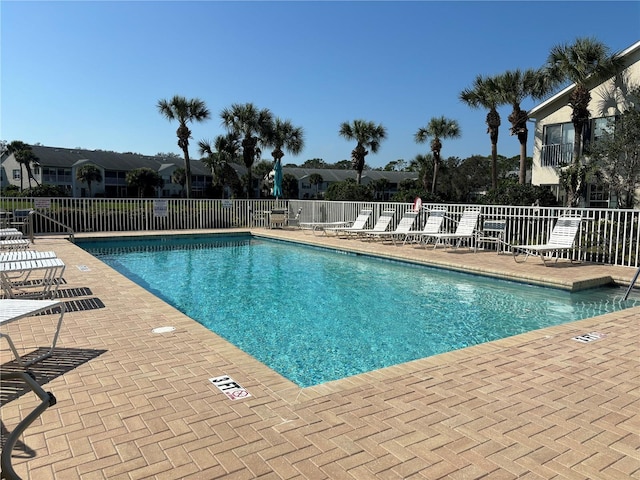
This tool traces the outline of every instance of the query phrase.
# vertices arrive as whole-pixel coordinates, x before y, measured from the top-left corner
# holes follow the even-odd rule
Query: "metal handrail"
[[[74,230],[70,227],[55,219],[36,210],[31,210],[27,216],[25,222],[28,231],[30,241],[33,242],[34,240],[34,230],[31,218],[36,215],[49,221],[67,230],[68,235],[71,242],[75,242],[75,234]]]
[[[623,298],[626,301],[635,283],[640,275],[640,267],[639,267],[629,285]]]

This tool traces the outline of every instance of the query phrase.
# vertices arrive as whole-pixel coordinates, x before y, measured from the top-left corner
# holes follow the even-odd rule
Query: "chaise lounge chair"
[[[454,233],[446,233],[424,234],[421,236],[426,240],[434,240],[434,249],[441,243],[447,246],[451,246],[455,248],[459,247],[463,240],[470,240],[474,238],[476,229],[480,214],[480,208],[472,207],[464,210],[456,229]]]
[[[15,228],[3,228],[1,229],[0,230],[0,240],[16,239],[20,239],[23,237],[23,233],[19,230]]]
[[[351,222],[341,222],[321,223],[315,225],[321,225],[321,229],[325,234],[328,232],[333,232],[337,234],[341,231],[345,230],[354,229],[358,230],[363,229],[369,220],[372,213],[372,209],[362,209],[355,221]]]
[[[380,239],[384,242],[385,239],[391,239],[395,245],[400,238],[406,239],[406,238],[414,224],[420,212],[413,210],[408,210],[402,217],[395,230],[389,231],[370,232],[365,235],[369,239]]]
[[[430,239],[429,235],[439,233],[447,211],[446,207],[440,207],[429,211],[429,215],[422,230],[407,233],[403,242],[403,246],[407,241],[426,244]]]
[[[20,250],[13,250],[15,251],[0,252],[0,263],[13,262],[44,259],[56,258],[55,252],[51,251]]]
[[[545,244],[517,245],[510,245],[512,251],[514,260],[518,263],[524,263],[530,255],[539,255],[545,266],[549,266],[546,256],[550,254],[570,251],[574,249],[574,244],[582,219],[580,216],[562,216],[558,218],[548,240]],[[522,253],[524,257],[523,261],[518,261],[517,256]],[[556,255],[555,262],[560,258]],[[573,263],[573,259],[569,260]]]
[[[0,263],[0,283],[3,291],[4,297],[9,299],[16,298],[54,298],[57,294],[58,289],[65,269],[65,265],[60,258],[49,258],[47,259],[31,260],[8,262]]]
[[[363,228],[346,228],[338,229],[338,235],[346,235],[347,238],[361,236],[365,236],[369,234],[374,233],[386,231],[395,213],[395,210],[386,210],[381,213],[373,228],[369,229]]]
[[[63,301],[57,300],[31,300],[9,299],[0,299],[0,324],[6,324],[50,310],[56,309],[60,310],[56,328],[51,345],[46,352],[38,356],[27,361],[24,361],[19,354],[14,343],[9,335],[5,333],[0,333],[0,338],[6,338],[18,364],[24,367],[27,367],[39,361],[51,356],[55,348],[60,331],[65,310],[65,305]]]
[[[7,250],[26,249],[32,244],[28,239],[22,238],[10,238],[12,239],[0,240],[0,250]]]

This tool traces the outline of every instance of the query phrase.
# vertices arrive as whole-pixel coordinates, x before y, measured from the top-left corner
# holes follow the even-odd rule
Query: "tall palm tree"
[[[236,134],[242,139],[241,142],[243,161],[247,169],[248,181],[247,198],[249,198],[253,188],[251,168],[255,160],[260,157],[261,151],[259,147],[264,141],[266,137],[273,120],[272,113],[267,109],[259,109],[251,103],[243,104],[232,104],[230,108],[225,108],[220,114],[223,124],[228,131]]]
[[[498,85],[503,98],[501,103],[512,105],[512,112],[509,116],[508,119],[511,124],[511,135],[516,135],[519,141],[520,145],[519,184],[525,184],[526,180],[526,166],[528,131],[527,122],[529,118],[527,111],[521,109],[520,104],[523,100],[529,97],[535,99],[539,99],[551,91],[553,84],[546,81],[545,76],[541,70],[528,69],[524,71],[517,69],[512,71],[508,71],[496,77],[496,81]]]
[[[87,184],[90,198],[92,197],[92,182],[101,182],[103,178],[100,169],[96,166],[92,164],[85,164],[78,168],[76,172],[76,179]]]
[[[324,180],[322,176],[318,173],[314,173],[309,176],[309,182],[311,185],[315,185],[315,197],[317,200],[318,196],[318,193],[319,187],[323,182]]]
[[[304,148],[304,132],[302,127],[296,127],[288,120],[283,120],[276,117],[267,132],[264,142],[265,146],[269,147],[273,147],[272,155],[276,163],[281,161],[284,156],[283,148],[293,155],[299,154]]]
[[[152,197],[156,195],[155,189],[160,188],[165,184],[161,176],[155,171],[147,167],[141,167],[127,172],[125,179],[129,187],[136,188],[138,192],[138,197],[142,198],[145,197]]]
[[[492,188],[497,188],[497,147],[501,118],[496,108],[501,104],[500,88],[495,78],[478,75],[475,79],[472,88],[463,90],[460,94],[460,99],[472,108],[484,108],[489,110],[485,120],[488,127],[487,132],[490,136],[491,146],[492,172]]]
[[[432,154],[418,154],[415,158],[410,161],[409,166],[409,171],[414,171],[419,173],[421,185],[424,191],[427,192],[429,189],[429,184],[428,179],[429,175],[433,173],[433,167]]]
[[[617,74],[624,66],[624,60],[618,55],[611,55],[607,46],[593,38],[586,37],[576,39],[573,44],[561,44],[553,47],[550,52],[546,63],[545,72],[548,78],[557,83],[571,82],[574,85],[569,97],[569,104],[572,109],[571,119],[574,127],[574,143],[572,164],[569,168],[569,180],[567,186],[567,201],[570,206],[578,199],[581,180],[580,156],[582,149],[582,139],[584,128],[588,124],[590,117],[589,104],[591,100],[590,86],[601,83]]]
[[[206,155],[201,161],[211,169],[214,179],[213,184],[217,185],[221,183],[222,175],[229,163],[238,158],[240,154],[240,138],[236,132],[229,132],[224,135],[217,135],[212,145],[208,140],[202,140],[198,143],[200,156]]]
[[[188,149],[191,136],[191,131],[186,124],[193,121],[202,122],[210,117],[210,113],[205,104],[202,100],[195,98],[190,100],[182,96],[176,95],[170,100],[162,100],[158,101],[157,107],[160,113],[169,120],[177,120],[179,124],[178,128],[176,132],[178,139],[178,145],[182,150],[184,155],[186,179],[186,196],[190,199],[192,187],[192,182],[189,153]]]
[[[181,197],[184,196],[184,193],[186,181],[186,170],[182,167],[178,167],[180,168],[176,168],[171,176],[171,181],[176,184],[180,185],[181,189]]]
[[[430,146],[433,157],[433,162],[434,166],[431,193],[435,194],[437,181],[438,170],[441,160],[442,139],[451,138],[459,138],[461,134],[460,128],[457,121],[443,117],[432,117],[426,127],[419,128],[415,135],[415,141],[418,143],[424,143],[427,139],[431,138]]]
[[[353,168],[357,171],[357,185],[361,184],[362,171],[365,165],[365,157],[370,152],[365,149],[369,148],[372,153],[376,153],[379,149],[381,141],[386,138],[386,129],[382,124],[377,125],[373,122],[357,119],[351,123],[347,122],[343,122],[340,127],[339,135],[350,141],[353,140],[357,141],[356,148],[351,152],[352,164]]]
[[[284,149],[295,155],[301,152],[304,147],[304,132],[302,127],[294,127],[291,121],[279,119],[277,116],[269,128],[265,140],[265,146],[273,147],[272,155],[274,159],[273,171],[281,173],[281,160],[284,155],[283,149]],[[278,178],[278,173],[275,174],[274,181]],[[280,188],[282,188],[281,182],[280,180]]]
[[[33,175],[31,167],[33,165],[39,165],[39,159],[33,152],[31,146],[19,140],[14,140],[7,145],[7,150],[9,154],[14,154],[15,160],[21,165],[21,173],[23,168],[26,169],[29,185],[30,188],[32,178],[38,185],[37,181]],[[21,182],[20,189],[23,190],[23,175],[21,174],[20,178]]]

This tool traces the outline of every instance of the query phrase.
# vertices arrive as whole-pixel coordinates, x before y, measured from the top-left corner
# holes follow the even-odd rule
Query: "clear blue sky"
[[[460,123],[462,138],[443,141],[443,157],[491,154],[483,110],[473,110],[459,100],[459,93],[471,85],[477,74],[491,75],[518,68],[537,68],[544,63],[552,46],[572,42],[578,37],[595,37],[617,53],[640,39],[640,2],[592,1],[579,2],[399,1],[216,2],[212,1],[90,1],[46,2],[1,0],[1,110],[0,139],[70,148],[100,149],[153,155],[162,151],[180,154],[175,133],[177,125],[158,115],[157,101],[177,95],[204,100],[213,117],[204,123],[192,125],[191,157],[198,158],[197,141],[222,134],[219,112],[234,103],[251,102],[305,129],[306,148],[297,156],[286,155],[282,162],[299,164],[312,157],[332,163],[349,158],[354,144],[337,135],[341,122],[362,119],[383,124],[389,133],[377,154],[366,157],[369,165],[377,168],[399,158],[408,161],[429,150],[428,144],[416,144],[412,136],[433,117],[445,116]],[[518,140],[508,134],[510,107],[503,107],[498,153],[509,157],[519,154]],[[526,100],[521,107],[528,109],[538,103]]]

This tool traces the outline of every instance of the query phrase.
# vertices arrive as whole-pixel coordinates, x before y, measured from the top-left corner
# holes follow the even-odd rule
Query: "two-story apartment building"
[[[176,169],[183,166],[183,160],[179,158],[170,158],[97,150],[71,149],[34,145],[30,147],[38,160],[38,165],[32,167],[33,176],[38,183],[57,186],[67,191],[71,197],[87,197],[89,193],[88,184],[77,179],[77,170],[84,165],[92,164],[101,171],[102,181],[91,183],[91,195],[102,196],[117,198],[136,196],[136,192],[129,189],[126,182],[126,175],[129,171],[139,168],[149,168],[158,173],[164,181],[164,185],[158,195],[164,197],[179,196],[183,187],[173,181],[172,176]],[[28,182],[25,172],[12,154],[2,160],[2,186],[7,184],[26,187]],[[192,175],[194,196],[201,196],[211,182],[211,172],[199,163],[192,166]]]
[[[181,197],[183,187],[173,180],[175,170],[184,166],[183,158],[153,156],[97,150],[71,149],[34,145],[31,150],[38,159],[38,164],[32,167],[33,178],[40,184],[47,184],[61,187],[74,197],[101,196],[112,198],[134,197],[138,194],[127,186],[126,176],[129,171],[144,167],[149,168],[158,173],[164,181],[164,186],[156,192],[159,197]],[[355,177],[355,172],[351,170],[298,168],[294,167],[283,167],[283,174],[295,177],[298,183],[298,199],[322,198],[330,184]],[[391,195],[397,191],[401,182],[408,179],[417,179],[417,174],[413,172],[402,172],[367,170],[362,174],[362,181],[364,185],[375,183],[383,179],[387,181],[385,189],[377,193],[380,200],[388,200]],[[6,155],[2,160],[0,171],[0,188],[9,185],[28,187],[26,172],[16,160],[14,155]],[[210,169],[199,160],[191,160],[192,180],[192,198],[203,197],[212,183],[213,177]],[[91,164],[97,167],[102,175],[102,181],[92,183],[90,192],[87,184],[77,179],[77,170],[85,164]],[[246,166],[239,164],[231,164],[239,178],[246,174]],[[262,179],[254,177],[255,197],[260,195]]]
[[[534,139],[532,181],[534,185],[549,186],[556,194],[557,198],[564,199],[565,195],[559,184],[559,168],[571,164],[573,156],[574,128],[571,119],[572,110],[568,102],[569,97],[575,86],[571,85],[532,109],[528,116],[535,121],[535,134]],[[624,59],[626,67],[620,75],[600,84],[594,84],[591,90],[591,101],[589,107],[591,119],[582,139],[583,149],[612,127],[611,120],[626,109],[625,90],[632,86],[640,87],[640,40],[619,54]],[[617,208],[617,200],[607,187],[602,185],[591,184],[587,186],[584,207]]]

